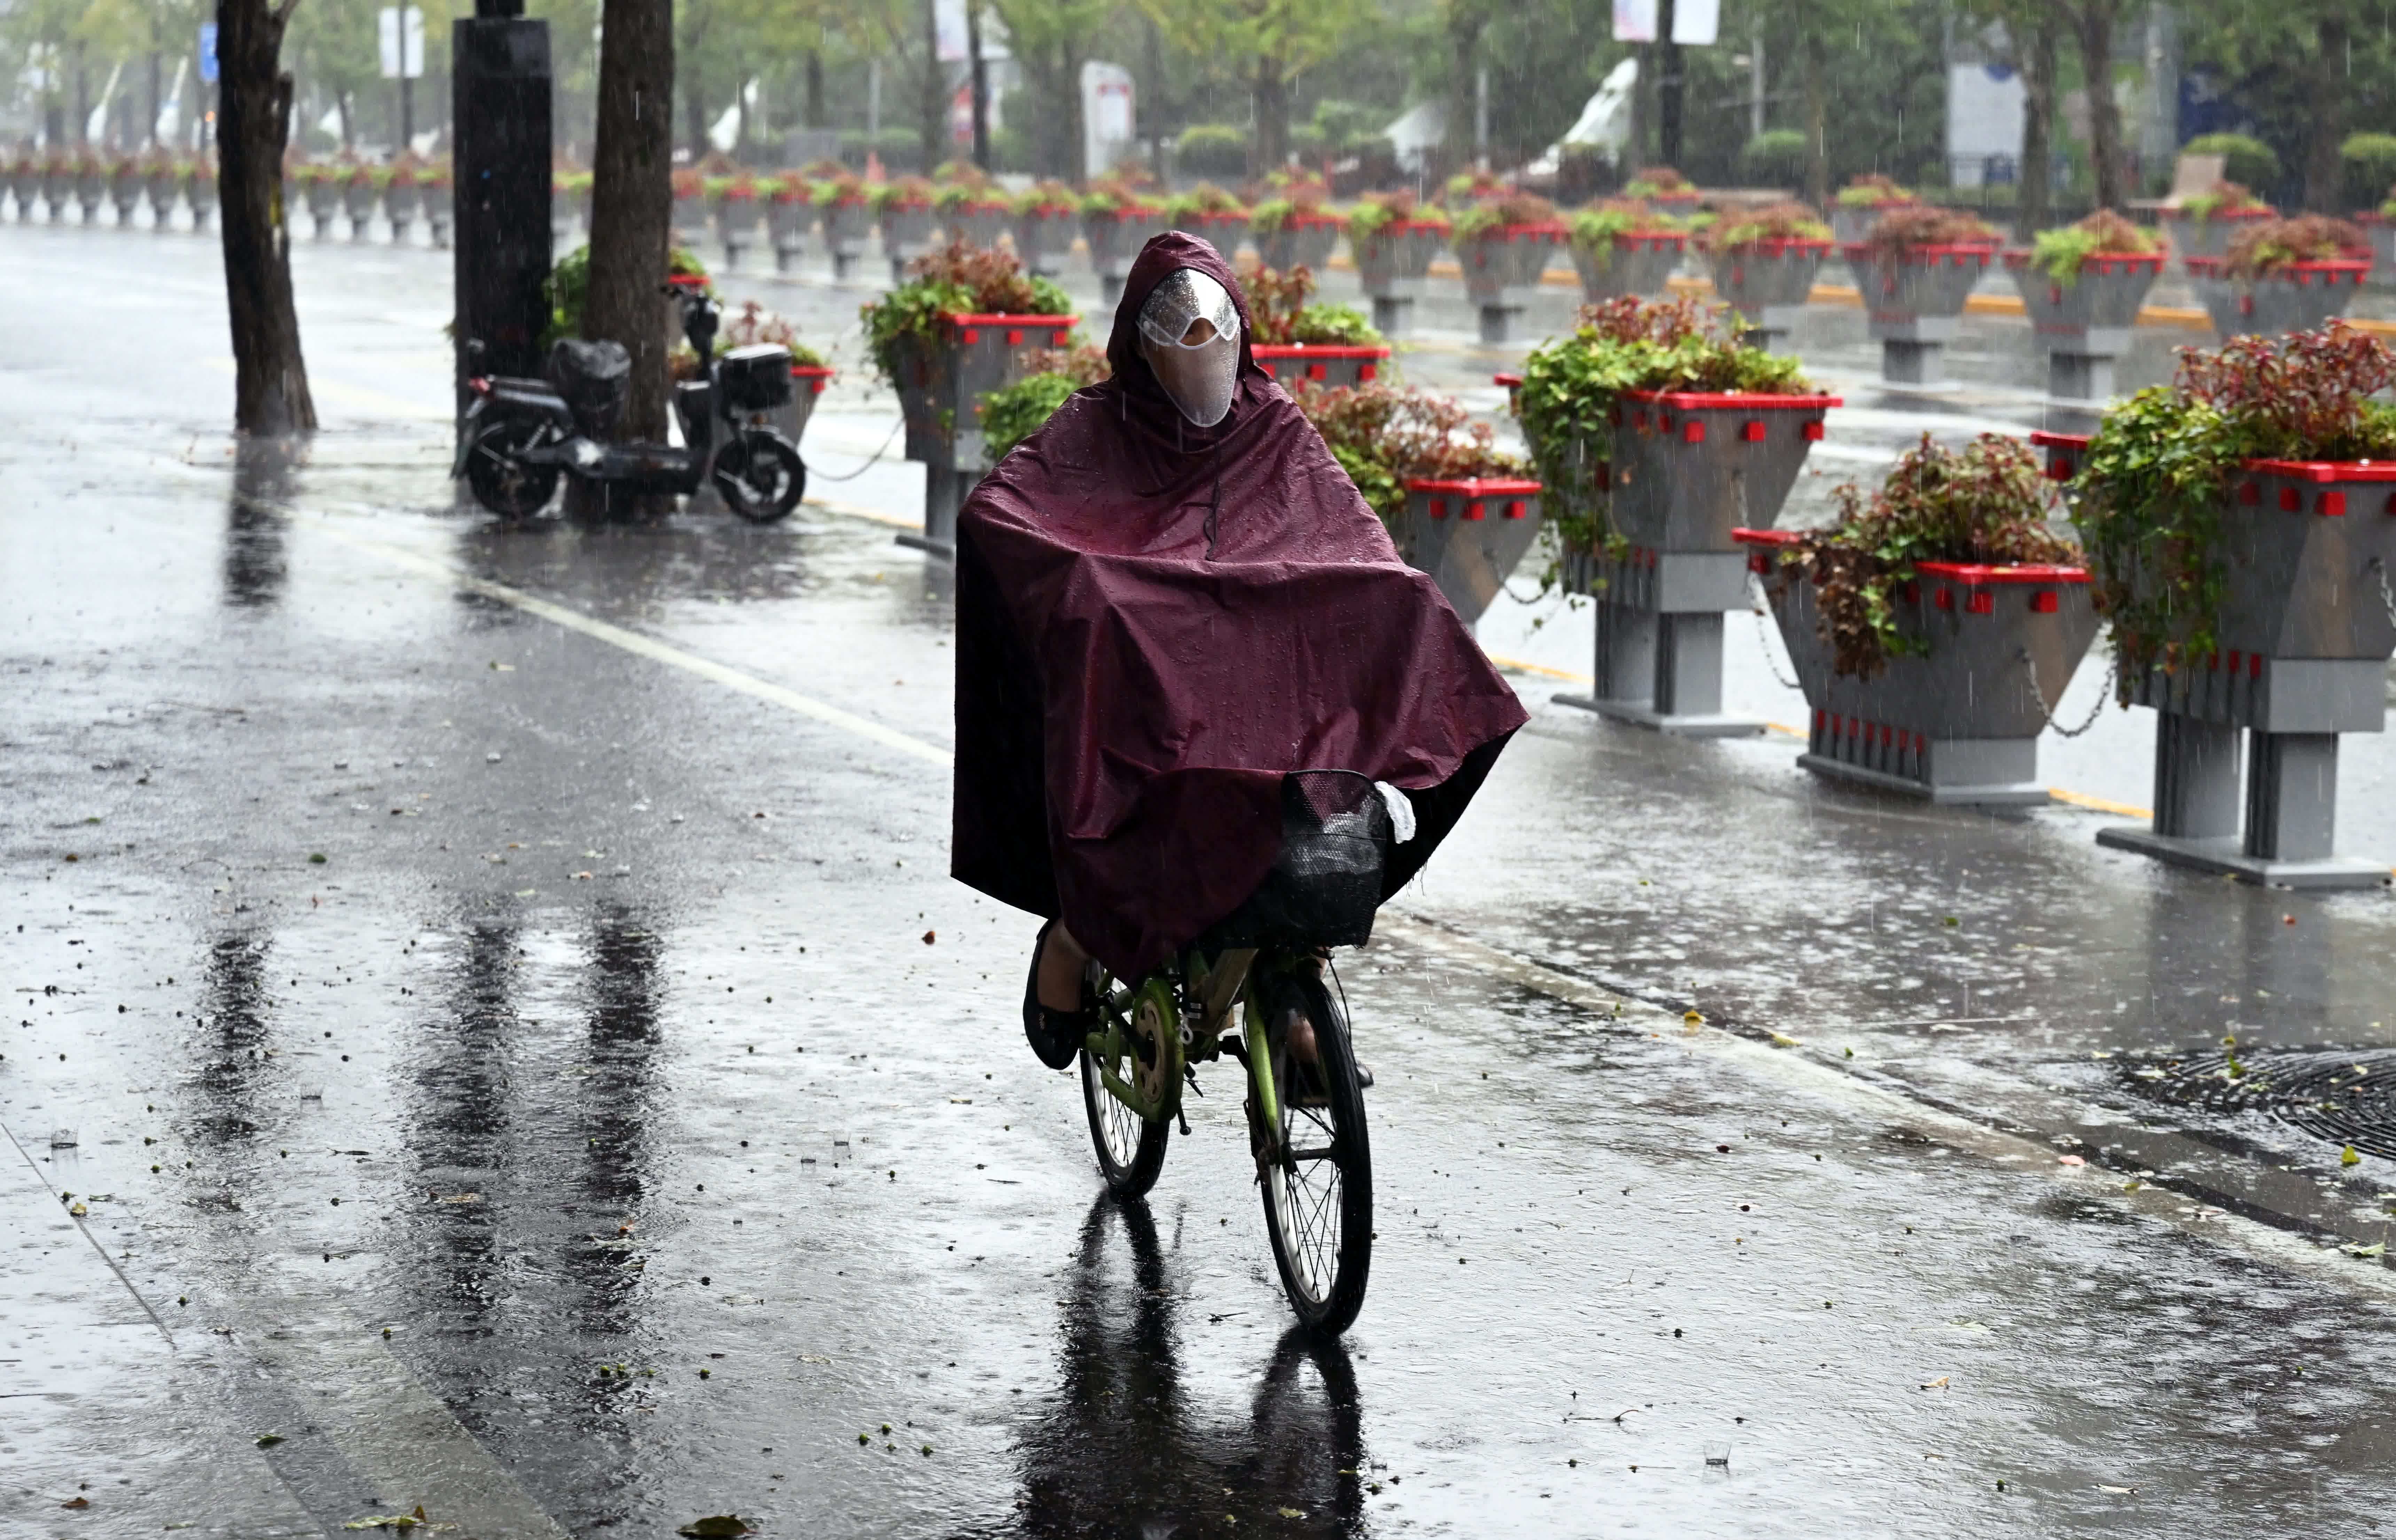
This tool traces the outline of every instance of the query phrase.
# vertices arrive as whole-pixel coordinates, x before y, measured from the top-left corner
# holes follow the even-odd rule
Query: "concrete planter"
[[[182,183],[185,198],[193,211],[194,233],[205,232],[218,204],[218,191],[216,179],[212,173],[191,172],[185,174]]]
[[[1227,264],[1231,264],[1247,234],[1250,218],[1245,213],[1190,213],[1171,221],[1169,227],[1196,236],[1213,245]]]
[[[2158,710],[2152,823],[2102,829],[2097,842],[2192,869],[2261,883],[2314,888],[2376,886],[2389,882],[2388,862],[2337,856],[2334,838],[2338,734],[2384,730],[2387,661],[2396,649],[2396,600],[2389,570],[2396,561],[2396,520],[2384,515],[2396,484],[2396,464],[2249,461],[2229,487],[2221,519],[2228,571],[2213,655],[2167,671],[2158,667],[2126,674],[2127,699]],[[2086,436],[2038,431],[2031,440],[2047,451],[2049,476],[2066,481],[2078,471]],[[2150,573],[2137,566],[2126,574],[2134,592],[2152,592]],[[2246,763],[2242,798],[2242,732]]]
[[[427,223],[429,238],[435,248],[446,249],[450,244],[450,233],[454,217],[454,188],[446,181],[436,185],[419,183],[418,190],[419,206]]]
[[[1567,227],[1559,220],[1541,223],[1500,226],[1452,241],[1463,272],[1468,297],[1479,311],[1479,336],[1484,342],[1503,342],[1518,335],[1530,293],[1535,292],[1550,259],[1567,240]]]
[[[929,203],[892,203],[885,205],[877,217],[885,254],[889,262],[893,285],[903,281],[908,264],[941,245],[945,233],[938,216]]]
[[[1263,265],[1283,272],[1300,265],[1320,272],[1327,264],[1344,228],[1344,221],[1337,216],[1297,209],[1271,231],[1259,232],[1251,227],[1248,236]]]
[[[1842,246],[1865,242],[1884,216],[1897,210],[1923,207],[1918,200],[1908,199],[1864,206],[1832,204],[1830,215],[1833,241]]]
[[[1895,620],[1902,635],[1927,644],[1926,653],[1891,655],[1883,672],[1870,678],[1837,674],[1810,576],[1778,565],[1777,551],[1798,538],[1786,532],[1741,529],[1736,538],[1750,551],[1750,570],[1760,575],[1810,709],[1809,748],[1798,763],[1817,776],[1941,803],[2022,806],[2045,804],[2050,795],[2036,777],[2036,742],[2098,631],[2088,572],[2081,567],[1922,563],[1898,600]]]
[[[1628,232],[1615,238],[1605,248],[1596,249],[1574,242],[1570,248],[1585,299],[1591,303],[1621,296],[1655,296],[1665,292],[1685,252],[1687,237],[1683,233],[1663,232]]]
[[[81,208],[83,224],[89,225],[97,223],[100,210],[107,196],[108,179],[102,171],[95,167],[80,171],[75,177],[74,187],[76,199]]]
[[[1870,336],[1884,344],[1884,378],[1895,384],[1933,384],[1942,379],[1944,345],[1960,335],[1962,312],[1973,288],[1995,257],[1997,246],[1994,242],[1926,245],[1886,251],[1860,242],[1842,248],[1868,310]]]
[[[1435,223],[1414,221],[1391,221],[1351,245],[1362,285],[1372,302],[1373,325],[1386,336],[1402,337],[1411,332],[1416,301],[1420,298],[1429,267],[1445,242],[1446,227]]]
[[[813,208],[804,193],[794,191],[769,195],[763,206],[767,237],[773,250],[777,272],[785,272],[803,253],[805,234],[812,222]]]
[[[761,205],[752,192],[738,194],[725,194],[712,200],[718,236],[724,249],[725,268],[737,267],[742,253],[753,246],[761,221]]]
[[[40,185],[40,174],[38,168],[27,162],[20,161],[10,166],[6,176],[6,186],[14,205],[17,219],[20,221],[29,220]]]
[[[2372,270],[2365,282],[2373,286],[2382,288],[2396,287],[2396,223],[2385,216],[2374,213],[2359,216],[2356,221],[2365,232],[2372,259]]]
[[[1099,278],[1102,299],[1111,307],[1120,299],[1130,267],[1148,239],[1168,227],[1162,208],[1128,207],[1111,211],[1085,213],[1083,226],[1094,267]]]
[[[1045,206],[1020,210],[1012,217],[1011,233],[1016,254],[1027,272],[1054,278],[1062,274],[1081,224],[1079,211],[1068,206]]]
[[[2070,399],[2101,400],[2115,394],[2114,364],[2130,350],[2132,331],[2147,296],[2163,269],[2164,255],[2101,254],[2083,259],[2075,282],[2065,286],[2032,263],[2030,250],[2017,249],[2004,252],[2003,262],[2020,292],[2039,341],[2049,352],[2049,394]]]
[[[134,220],[135,212],[144,199],[148,174],[128,165],[111,173],[109,189],[111,200],[115,205],[118,227],[130,227]]]
[[[353,180],[342,188],[342,204],[351,223],[351,237],[353,242],[365,242],[368,237],[368,232],[380,192],[369,182]]]
[[[162,232],[171,228],[174,210],[181,195],[180,176],[169,168],[151,171],[147,179],[146,193],[153,214],[153,228]]]
[[[329,239],[340,212],[343,190],[340,184],[322,179],[313,179],[300,184],[300,195],[304,201],[312,220],[313,237],[319,240]],[[286,208],[291,202],[291,184],[286,183]]]
[[[1265,373],[1288,386],[1302,380],[1332,386],[1351,387],[1376,379],[1392,353],[1388,346],[1351,346],[1311,344],[1252,344],[1252,355]]]
[[[1717,251],[1710,258],[1710,277],[1717,295],[1749,324],[1741,339],[1772,352],[1784,347],[1800,311],[1807,304],[1822,263],[1832,248],[1830,240],[1766,239]]]
[[[674,244],[686,247],[697,247],[705,238],[708,214],[702,192],[695,189],[686,192],[677,191],[672,201],[672,239]]]
[[[42,192],[51,223],[62,222],[67,209],[74,201],[75,173],[70,168],[54,166],[45,169],[42,179]]]
[[[395,179],[383,190],[384,214],[390,224],[392,244],[403,246],[408,244],[409,232],[421,209],[424,192],[411,180]]]
[[[977,247],[995,248],[1013,225],[1014,218],[1009,205],[1001,201],[962,203],[945,210],[941,214],[951,238]]]
[[[839,198],[822,208],[823,233],[836,280],[853,278],[869,242],[874,224],[873,213],[861,196]]]
[[[2343,312],[2357,296],[2372,264],[2365,258],[2294,262],[2250,278],[2227,274],[2225,258],[2192,256],[2184,263],[2219,338],[2245,335],[2273,336],[2315,328]]]
[[[792,367],[792,389],[791,401],[774,411],[774,426],[794,445],[799,443],[819,399],[827,388],[835,371],[829,366],[793,363]]]
[[[2189,272],[2185,259],[2193,257],[2222,257],[2235,235],[2252,222],[2278,218],[2274,208],[2259,206],[2231,211],[2218,211],[2201,220],[2182,209],[2169,208],[2157,209],[2158,223],[2169,238],[2174,257],[2179,260],[2184,273]]]
[[[1617,406],[1604,519],[1623,545],[1584,554],[1568,565],[1567,584],[1597,599],[1596,685],[1590,697],[1558,697],[1628,723],[1688,736],[1745,736],[1764,730],[1760,722],[1725,715],[1720,709],[1724,611],[1745,606],[1747,561],[1734,530],[1771,527],[1838,397],[1687,392],[1625,392]]]
[[[944,555],[953,553],[956,512],[968,490],[991,466],[978,418],[980,396],[1023,377],[1022,356],[1028,350],[1058,347],[1080,319],[1077,315],[954,314],[941,316],[938,340],[930,347],[903,343],[898,360],[898,389],[904,422],[906,458],[925,463],[926,473],[925,529],[921,538],[901,536],[901,541]]]
[[[1405,483],[1407,507],[1403,527],[1394,533],[1401,556],[1412,566],[1431,576],[1458,615],[1470,625],[1479,620],[1536,540],[1541,517],[1541,484],[1534,480],[1491,478],[1464,480],[1411,480]]]

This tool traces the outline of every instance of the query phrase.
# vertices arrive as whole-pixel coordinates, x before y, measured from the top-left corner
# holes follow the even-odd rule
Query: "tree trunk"
[[[826,127],[825,83],[822,56],[819,48],[807,52],[805,69],[805,126],[813,130]]]
[[[2349,20],[2343,12],[2333,8],[2320,18],[2308,108],[2308,131],[2304,172],[2304,208],[2314,213],[2336,216],[2346,212],[2341,145],[2345,137],[2351,84],[2347,75],[2350,38]]]
[[[2056,111],[2058,51],[2056,23],[2050,15],[2043,14],[2015,44],[2025,87],[2024,121],[2018,189],[2017,236],[2027,244],[2051,219],[2053,137]]]
[[[236,368],[235,428],[242,432],[270,437],[313,431],[317,424],[302,354],[291,280],[282,174],[292,101],[292,77],[279,69],[279,49],[293,0],[271,7],[265,0],[218,0],[220,219],[231,333]]]
[[[672,107],[674,100],[675,53],[672,0],[605,0],[596,112],[590,267],[581,332],[586,338],[613,339],[627,348],[632,364],[623,431],[628,438],[662,443],[667,430],[667,396],[663,302],[672,209]]]
[[[1446,97],[1446,126],[1441,158],[1449,173],[1464,168],[1471,159],[1470,134],[1475,113],[1474,80],[1478,44],[1489,17],[1477,7],[1455,5],[1450,7],[1447,27],[1449,71]]]
[[[1255,126],[1252,154],[1258,175],[1281,167],[1287,158],[1289,147],[1289,85],[1278,58],[1258,57],[1253,78]],[[1450,139],[1456,131],[1451,125]]]
[[[2120,112],[2112,87],[2113,42],[2119,0],[2083,0],[2072,12],[2081,54],[2091,130],[2091,153],[2094,164],[2096,201],[2099,207],[2120,208],[2123,200],[2123,143]]]
[[[344,88],[337,92],[335,103],[339,122],[342,153],[346,156],[354,155],[354,128],[351,90]]]
[[[706,157],[712,148],[708,139],[708,108],[702,73],[694,60],[687,67],[680,83],[680,93],[686,111],[686,147],[692,165],[696,166]],[[692,42],[692,52],[696,52],[698,39],[695,33]]]
[[[976,166],[986,172],[990,169],[991,159],[989,122],[989,85],[986,65],[982,56],[981,9],[979,0],[967,0],[965,14],[971,88],[971,122],[973,140],[973,159]]]
[[[1660,62],[1657,87],[1658,129],[1658,159],[1663,166],[1677,168],[1682,156],[1684,84],[1684,62],[1680,46],[1671,39],[1676,19],[1673,0],[1657,0],[1657,41],[1654,49]]]
[[[149,56],[149,84],[148,118],[137,142],[153,149],[158,148],[157,125],[162,110],[162,55],[153,49]]]
[[[1830,193],[1829,161],[1827,150],[1828,75],[1827,46],[1817,27],[1807,25],[1804,34],[1801,49],[1806,152],[1805,199],[1818,210],[1828,210]]]
[[[923,0],[922,14],[925,52],[922,94],[919,104],[919,137],[922,142],[923,170],[926,172],[946,158],[949,95],[946,67],[938,58],[937,7],[934,0]]]

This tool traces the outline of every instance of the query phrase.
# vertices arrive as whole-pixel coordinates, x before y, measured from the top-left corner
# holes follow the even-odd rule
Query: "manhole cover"
[[[2328,1141],[2389,1159],[2396,1159],[2396,1049],[2353,1050],[2257,1051],[2246,1057],[2220,1052],[2168,1060],[2126,1061],[2122,1073],[2126,1083],[2145,1095],[2217,1114],[2263,1113]]]

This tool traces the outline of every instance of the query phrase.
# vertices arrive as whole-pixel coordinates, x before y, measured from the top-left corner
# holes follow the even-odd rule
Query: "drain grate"
[[[2396,1049],[2353,1050],[2257,1051],[2243,1059],[2221,1052],[2169,1060],[2123,1061],[2123,1079],[2128,1086],[2145,1095],[2216,1114],[2262,1113],[2319,1137],[2396,1161]]]

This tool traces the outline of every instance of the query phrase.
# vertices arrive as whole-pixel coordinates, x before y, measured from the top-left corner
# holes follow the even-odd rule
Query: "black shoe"
[[[1062,1070],[1072,1065],[1088,1035],[1097,1027],[1097,1012],[1088,1002],[1077,1011],[1061,1011],[1044,1006],[1037,998],[1040,964],[1049,933],[1058,922],[1051,920],[1043,925],[1036,941],[1028,979],[1023,1010],[1025,1034],[1038,1058],[1047,1069]]]

